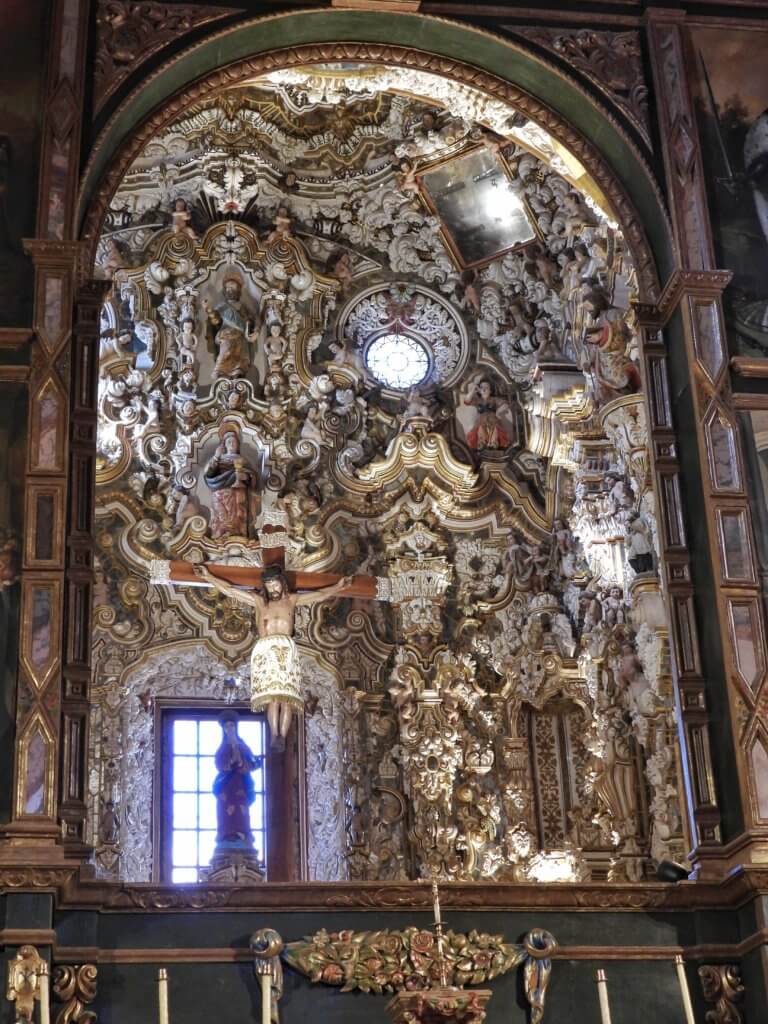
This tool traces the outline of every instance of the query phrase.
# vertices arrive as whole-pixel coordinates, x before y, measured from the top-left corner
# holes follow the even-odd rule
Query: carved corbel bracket
[[[14,957],[8,962],[6,999],[15,1004],[15,1024],[33,1024],[35,1004],[47,995],[47,963],[40,955],[35,946],[25,944],[20,947]]]
[[[741,979],[739,966],[734,964],[715,964],[699,966],[698,971],[705,1000],[714,1004],[714,1008],[706,1013],[707,1024],[742,1024],[743,1016],[736,1004],[743,1000],[744,988]]]
[[[61,1004],[57,1009],[55,1024],[96,1024],[97,1013],[87,1008],[95,999],[97,994],[97,977],[98,969],[95,964],[57,966],[54,971],[53,994],[57,1003]]]

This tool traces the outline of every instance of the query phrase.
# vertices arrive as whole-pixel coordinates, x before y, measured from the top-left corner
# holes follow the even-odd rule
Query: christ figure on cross
[[[266,706],[273,750],[283,750],[294,710],[303,710],[303,700],[299,654],[293,637],[295,610],[298,605],[312,605],[336,596],[353,586],[353,577],[343,577],[334,584],[303,593],[292,591],[281,565],[272,564],[261,572],[262,593],[243,590],[224,581],[204,566],[195,566],[194,574],[227,596],[253,607],[259,636],[251,655],[251,709],[257,712]]]

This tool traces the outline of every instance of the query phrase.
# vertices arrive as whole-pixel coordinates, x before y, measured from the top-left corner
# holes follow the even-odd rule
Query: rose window
[[[429,356],[424,346],[417,340],[409,335],[388,333],[378,337],[368,346],[365,356],[366,364],[373,377],[386,386],[399,389],[406,389],[422,383],[428,375],[430,366]]]

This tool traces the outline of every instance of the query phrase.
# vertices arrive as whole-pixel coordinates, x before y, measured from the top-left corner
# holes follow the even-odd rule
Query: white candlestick
[[[606,975],[604,969],[598,969],[596,973],[596,980],[598,991],[601,1019],[601,1024],[611,1024],[610,1008],[609,1007]]]
[[[272,993],[271,986],[271,973],[260,974],[260,978],[262,1001],[262,1024],[271,1024],[271,997]]]
[[[50,995],[48,966],[45,961],[40,965],[39,978],[40,1024],[50,1024]]]
[[[168,974],[165,968],[158,969],[158,988],[159,1010],[159,1024],[169,1024],[168,989]]]
[[[679,955],[675,957],[675,964],[685,1012],[686,1024],[695,1024],[695,1020],[687,980],[684,963],[682,956]]]
[[[432,881],[432,887],[433,901],[434,919],[435,925],[441,924],[441,918],[439,896],[438,886],[436,881]]]

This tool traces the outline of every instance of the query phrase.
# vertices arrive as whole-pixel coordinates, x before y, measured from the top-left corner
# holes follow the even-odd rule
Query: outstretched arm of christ
[[[213,575],[205,566],[196,565],[194,569],[195,574],[225,595],[241,602],[252,606],[261,611],[265,607],[265,602],[261,595],[253,592],[245,591],[226,582]]]
[[[262,598],[259,590],[263,569],[259,567],[234,566],[214,563],[201,567],[185,561],[153,561],[150,566],[150,578],[155,585],[215,586],[223,591],[225,585],[233,588],[227,594],[235,599],[247,602]],[[341,583],[339,576],[333,573],[296,570],[286,570],[285,574],[289,587],[289,595],[293,601],[299,594],[303,597],[323,590],[323,600],[328,589]],[[356,575],[348,578],[344,596],[373,600],[387,600],[382,594],[382,581],[376,577],[368,575]],[[205,572],[197,572],[198,568],[203,568]]]
[[[335,583],[329,586],[297,595],[295,604],[300,605],[310,605],[341,594],[344,590],[350,587],[353,581],[353,577],[349,576],[345,576]]]

